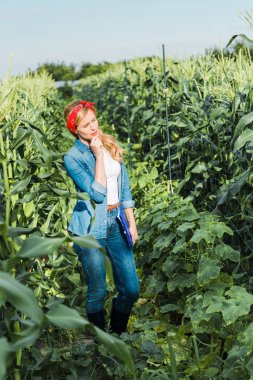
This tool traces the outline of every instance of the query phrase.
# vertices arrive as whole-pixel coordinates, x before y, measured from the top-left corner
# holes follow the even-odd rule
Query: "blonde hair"
[[[122,162],[123,160],[123,156],[124,152],[122,148],[118,145],[117,141],[114,136],[106,134],[105,134],[100,130],[101,133],[100,138],[103,145],[111,155],[113,159],[117,160],[118,162]],[[64,118],[66,122],[67,123],[69,115],[73,110],[74,108],[80,104],[82,104],[80,99],[73,101],[66,106],[64,110]],[[89,109],[84,107],[78,112],[76,119],[76,125],[78,125],[81,119],[85,116]],[[76,134],[75,134],[70,131],[72,134],[76,136]]]

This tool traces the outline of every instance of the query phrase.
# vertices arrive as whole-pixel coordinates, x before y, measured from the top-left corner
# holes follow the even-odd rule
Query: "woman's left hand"
[[[135,224],[131,225],[130,224],[129,228],[132,238],[134,245],[135,243],[138,239],[138,232]]]

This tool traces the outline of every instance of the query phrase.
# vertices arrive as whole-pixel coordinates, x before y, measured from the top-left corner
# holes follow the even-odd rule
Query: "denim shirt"
[[[64,156],[64,164],[67,172],[74,182],[77,192],[87,192],[91,199],[86,201],[81,200],[77,200],[68,229],[71,232],[80,236],[91,234],[97,239],[106,238],[107,222],[107,188],[105,187],[95,180],[95,164],[96,160],[95,156],[91,150],[87,145],[76,139],[74,145]],[[123,208],[133,208],[135,203],[132,199],[129,180],[125,165],[124,163],[121,163],[121,171],[118,179],[119,199]],[[95,211],[94,209],[91,200],[95,206]]]

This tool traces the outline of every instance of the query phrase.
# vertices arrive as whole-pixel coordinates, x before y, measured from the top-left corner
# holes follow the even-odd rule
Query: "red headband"
[[[75,128],[76,122],[76,118],[79,111],[83,108],[90,109],[95,113],[94,103],[93,102],[89,102],[82,100],[81,103],[76,106],[70,113],[68,117],[67,123],[67,127],[71,132],[75,134],[76,133]]]

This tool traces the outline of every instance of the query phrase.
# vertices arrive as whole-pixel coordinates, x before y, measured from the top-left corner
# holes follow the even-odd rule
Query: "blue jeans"
[[[114,307],[119,311],[125,313],[129,313],[134,303],[138,297],[139,285],[134,258],[133,250],[129,248],[120,230],[116,217],[118,209],[116,208],[107,212],[107,237],[102,239],[98,239],[99,244],[104,248],[111,262],[113,273],[115,286],[118,292],[117,297],[114,302]],[[75,243],[73,247],[77,253],[83,268],[87,284],[86,305],[87,313],[94,313],[103,310],[106,294],[106,285],[105,256],[97,249],[92,249],[81,247]]]

